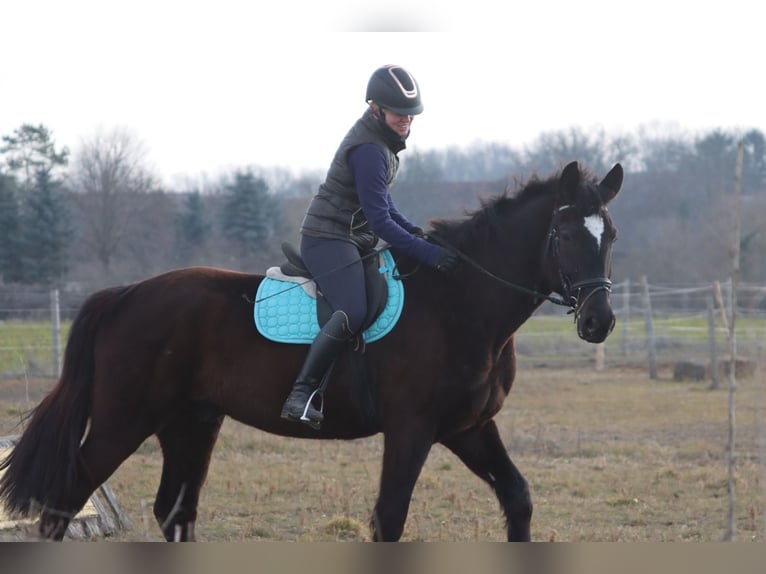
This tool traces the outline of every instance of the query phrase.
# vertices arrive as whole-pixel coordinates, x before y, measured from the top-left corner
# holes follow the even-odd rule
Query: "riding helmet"
[[[366,95],[366,102],[373,101],[382,107],[401,115],[416,115],[421,113],[423,109],[419,87],[414,77],[402,67],[395,65],[387,65],[379,68],[373,73],[369,80]]]

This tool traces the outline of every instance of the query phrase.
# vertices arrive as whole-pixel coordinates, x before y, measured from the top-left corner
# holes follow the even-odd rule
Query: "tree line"
[[[183,189],[166,189],[150,170],[143,146],[135,135],[123,129],[100,131],[73,151],[57,146],[52,130],[43,125],[25,124],[3,137],[0,152],[0,280],[3,284],[78,288],[88,291],[108,285],[134,281],[173,268],[194,265],[212,265],[259,273],[281,260],[280,242],[297,240],[302,215],[323,174],[296,174],[282,168],[254,164],[234,170],[205,185],[191,185]],[[620,230],[614,252],[614,277],[618,280],[646,275],[656,282],[679,283],[725,279],[728,273],[735,218],[734,177],[737,143],[744,144],[741,277],[744,281],[765,282],[766,216],[766,140],[760,130],[715,130],[696,136],[647,129],[625,136],[571,129],[542,134],[523,150],[495,142],[476,142],[469,146],[430,150],[410,149],[403,153],[400,175],[392,191],[401,210],[419,225],[438,217],[460,217],[468,210],[479,207],[482,197],[512,191],[532,177],[548,177],[573,158],[597,176],[603,174],[618,160],[627,170],[621,195],[610,208]]]

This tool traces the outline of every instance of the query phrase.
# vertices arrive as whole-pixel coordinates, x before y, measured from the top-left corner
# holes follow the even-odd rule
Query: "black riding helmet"
[[[373,101],[382,107],[401,115],[417,115],[423,111],[419,87],[414,77],[402,67],[395,65],[386,65],[375,70],[368,83],[366,97],[367,102]]]

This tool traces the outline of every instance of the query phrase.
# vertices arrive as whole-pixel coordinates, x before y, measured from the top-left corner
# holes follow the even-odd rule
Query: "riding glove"
[[[436,262],[436,269],[442,272],[447,273],[451,272],[456,267],[460,260],[459,255],[452,250],[442,247]]]
[[[413,235],[422,239],[426,239],[427,237],[426,233],[424,229],[418,226],[415,226],[410,229],[410,233]]]

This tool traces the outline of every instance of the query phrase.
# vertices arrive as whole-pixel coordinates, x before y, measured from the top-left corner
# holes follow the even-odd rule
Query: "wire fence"
[[[739,284],[735,298],[731,290],[731,282],[703,285],[657,285],[645,281],[624,281],[613,285],[611,300],[617,319],[615,330],[604,344],[594,346],[579,339],[571,317],[559,306],[544,304],[519,331],[516,338],[516,349],[520,364],[606,368],[614,366],[645,366],[651,370],[651,361],[661,368],[681,362],[705,368],[705,378],[711,379],[715,373],[717,357],[727,354],[729,331],[726,322],[734,302],[737,317],[736,330],[738,355],[753,359],[764,356],[763,348],[766,343],[766,285]],[[49,290],[0,287],[0,377],[56,377],[59,372],[69,326],[88,294],[71,290]]]
[[[737,354],[754,361],[763,356],[766,342],[766,285],[739,284],[735,298],[731,282],[675,286],[650,284],[645,280],[636,282],[626,281],[613,285],[611,300],[617,320],[615,329],[606,342],[595,347],[578,339],[574,327],[562,320],[560,309],[543,308],[520,329],[517,338],[517,352],[520,361],[541,365],[586,365],[607,368],[611,365],[646,366],[648,370],[663,368],[675,368],[679,363],[696,368],[695,379],[704,368],[703,378],[712,380],[727,364],[725,355],[729,352],[729,326],[733,304],[737,319],[736,328]]]

